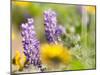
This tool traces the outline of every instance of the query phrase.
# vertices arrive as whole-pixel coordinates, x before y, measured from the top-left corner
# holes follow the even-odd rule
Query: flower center
[[[57,65],[60,64],[61,60],[58,56],[56,56],[52,58],[49,59],[51,60],[53,64]]]

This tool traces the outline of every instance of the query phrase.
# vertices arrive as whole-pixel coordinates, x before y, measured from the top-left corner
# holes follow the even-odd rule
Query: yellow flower
[[[42,64],[43,64],[49,67],[58,67],[62,65],[67,65],[71,59],[71,54],[68,49],[59,44],[44,44],[40,46],[42,47],[41,48],[40,55]]]
[[[20,70],[22,70],[24,66],[24,64],[26,61],[26,57],[23,52],[21,56],[21,54],[19,50],[16,50],[15,57],[13,59],[13,64],[15,64],[17,69]]]
[[[31,5],[31,2],[17,2],[13,1],[16,6],[25,7]]]
[[[95,14],[96,11],[96,7],[94,6],[84,6],[83,8],[88,12],[94,14]]]

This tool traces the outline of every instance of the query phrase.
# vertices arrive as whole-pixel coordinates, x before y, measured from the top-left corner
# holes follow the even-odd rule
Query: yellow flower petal
[[[26,60],[26,57],[23,52],[21,55],[21,52],[18,50],[16,50],[15,57],[14,56],[16,67],[17,68],[19,69],[17,70],[22,70],[24,66],[24,64]]]
[[[23,65],[23,67],[26,60],[26,55],[25,57],[24,53],[22,53],[22,58],[20,60],[21,65]]]
[[[18,49],[17,51],[16,49],[15,60],[16,65],[20,65],[20,60],[21,56],[20,58],[21,55]]]
[[[14,2],[16,6],[25,7],[30,5],[32,3],[28,2]]]
[[[96,7],[94,6],[84,6],[84,9],[88,12],[92,14],[95,14],[96,11]]]
[[[68,64],[71,59],[71,54],[68,50],[68,49],[59,44],[44,44],[42,45],[41,46],[40,56],[41,58],[42,64],[44,64],[48,66],[53,66],[57,65],[58,66],[62,64],[64,64],[62,65]]]

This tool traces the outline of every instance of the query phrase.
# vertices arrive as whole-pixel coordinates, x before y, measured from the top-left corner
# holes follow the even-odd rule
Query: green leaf
[[[78,70],[85,69],[85,67],[83,63],[77,59],[73,59],[70,64],[70,68],[69,66],[70,70]]]

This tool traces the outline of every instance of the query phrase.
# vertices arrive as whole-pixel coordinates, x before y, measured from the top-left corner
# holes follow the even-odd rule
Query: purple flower
[[[64,27],[60,25],[58,26],[57,26],[55,30],[55,34],[56,36],[60,36],[62,34],[66,34],[66,31]]]
[[[57,25],[57,19],[56,18],[57,14],[53,11],[50,9],[46,11],[44,11],[44,18],[45,32],[46,38],[49,43],[55,43],[59,41],[60,41],[59,38],[59,36],[63,33],[65,33],[65,31],[64,27]]]
[[[36,33],[34,27],[34,20],[31,18],[27,18],[27,23],[22,23],[21,26],[22,32],[21,30],[22,40],[24,51],[25,56],[26,55],[27,59],[31,65],[32,63],[33,65],[38,67],[38,69],[41,65],[39,51],[40,47],[40,43],[36,36]]]

